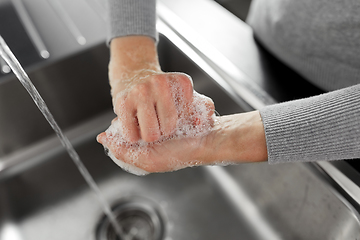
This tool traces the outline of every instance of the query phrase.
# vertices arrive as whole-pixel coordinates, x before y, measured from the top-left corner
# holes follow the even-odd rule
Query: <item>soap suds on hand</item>
[[[105,131],[106,139],[103,143],[104,146],[108,152],[108,156],[119,166],[126,171],[127,171],[136,175],[145,175],[149,173],[133,164],[134,163],[141,166],[137,161],[139,156],[145,154],[153,144],[160,144],[164,141],[175,138],[194,137],[199,137],[207,135],[213,127],[215,117],[213,103],[211,99],[194,91],[193,92],[193,99],[192,104],[185,106],[181,100],[183,96],[183,93],[175,80],[171,86],[172,94],[178,114],[178,118],[174,134],[170,136],[162,136],[159,140],[154,143],[145,142],[145,141],[141,139],[135,143],[130,143],[126,141],[125,132],[120,120],[121,116],[114,120],[108,129]],[[109,147],[110,145],[115,146],[127,146],[128,150],[126,153],[126,158],[128,163],[116,158],[114,154]],[[174,159],[169,159],[169,163],[172,167],[173,171],[185,167],[184,164],[179,162]],[[197,161],[187,162],[188,166],[198,165]]]

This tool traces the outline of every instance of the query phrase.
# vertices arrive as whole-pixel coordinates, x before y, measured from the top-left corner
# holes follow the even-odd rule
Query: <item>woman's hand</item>
[[[137,174],[133,167],[143,170],[149,173],[174,171],[183,168],[195,165],[203,165],[206,159],[207,158],[202,159],[206,152],[204,142],[207,138],[207,136],[195,137],[188,137],[174,138],[149,144],[144,146],[137,144],[119,143],[116,139],[107,136],[105,132],[98,135],[98,142],[104,145],[113,161],[126,170],[132,173]],[[122,162],[132,167],[122,167],[125,166]]]
[[[142,36],[132,36],[113,39],[110,46],[111,50],[111,57],[109,67],[109,76],[113,101],[114,110],[122,124],[122,130],[123,136],[128,142],[133,143],[141,139],[147,142],[153,142],[158,140],[162,136],[169,136],[173,134],[179,114],[176,104],[179,101],[186,106],[192,101],[193,88],[191,79],[186,74],[176,73],[163,73],[160,69],[157,56],[156,46],[154,40],[148,37]],[[177,98],[175,102],[173,98]]]
[[[158,172],[165,172],[172,171],[187,167],[204,165],[225,164],[266,161],[267,159],[267,153],[265,137],[263,126],[260,115],[258,111],[254,112],[218,117],[212,129],[208,134],[192,137],[180,137],[142,146],[123,143],[119,144],[114,138],[108,137],[104,132],[98,136],[98,141],[104,145],[115,157],[114,161],[121,161],[141,169],[149,173]]]
[[[177,122],[179,116],[188,112],[186,107],[191,103],[193,95],[193,90],[191,81],[187,75],[178,73],[166,73],[154,72],[146,70],[141,72],[130,80],[127,85],[117,92],[113,92],[113,100],[114,110],[122,124],[121,123],[123,137],[129,142],[134,143],[141,139],[147,142],[152,142],[157,141],[161,137],[173,135]],[[186,106],[180,110],[179,105]]]

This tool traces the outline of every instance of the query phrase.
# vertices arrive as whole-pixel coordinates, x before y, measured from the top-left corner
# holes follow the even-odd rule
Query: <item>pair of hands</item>
[[[113,39],[111,43],[111,58],[109,66],[109,75],[112,92],[114,110],[118,117],[113,121],[119,121],[122,135],[122,141],[104,133],[99,134],[97,140],[107,148],[119,160],[148,172],[162,172],[171,171],[190,166],[212,164],[228,162],[233,163],[244,161],[265,161],[267,157],[264,133],[260,116],[258,112],[254,112],[216,118],[216,124],[211,122],[212,127],[209,133],[196,136],[170,138],[174,135],[179,117],[191,118],[194,110],[193,102],[194,98],[192,81],[187,75],[179,73],[162,73],[158,62],[156,47],[154,41],[147,37],[136,36]],[[145,151],[139,151],[135,159],[128,154],[139,148],[138,141],[144,141],[152,144],[147,144]],[[210,100],[206,102],[209,113],[208,121],[212,121],[211,116],[214,110],[214,103]]]

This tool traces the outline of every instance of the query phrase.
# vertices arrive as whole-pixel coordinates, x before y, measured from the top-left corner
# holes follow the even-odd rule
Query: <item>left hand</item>
[[[124,143],[118,144],[110,138],[106,136],[105,132],[98,135],[97,141],[110,150],[117,160],[113,161],[121,161],[141,169],[149,173],[174,171],[177,170],[194,165],[203,165],[206,158],[202,159],[205,154],[204,142],[206,142],[207,136],[186,138],[188,137],[176,138],[150,144],[145,147],[140,147],[136,145]]]
[[[98,136],[97,140],[111,151],[118,160],[144,170],[149,173],[175,171],[187,167],[194,166],[233,163],[258,162],[267,160],[267,150],[264,130],[260,115],[258,111],[253,112],[217,117],[216,122],[208,134],[204,135],[189,137],[177,137],[147,145],[143,147],[139,150],[139,146],[125,143],[120,144],[116,143],[116,139],[103,133]]]

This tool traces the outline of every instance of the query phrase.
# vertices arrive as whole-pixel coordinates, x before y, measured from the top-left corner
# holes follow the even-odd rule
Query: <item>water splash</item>
[[[11,51],[2,37],[0,35],[0,57],[2,57],[11,69],[18,79],[28,92],[37,106],[51,126],[59,138],[62,144],[66,149],[71,158],[90,187],[96,195],[102,207],[105,214],[106,214],[117,233],[120,239],[127,239],[121,227],[116,221],[115,217],[112,213],[111,209],[109,205],[103,196],[99,188],[83,163],[67,137],[63,133],[52,115],[43,99],[18,61]]]

